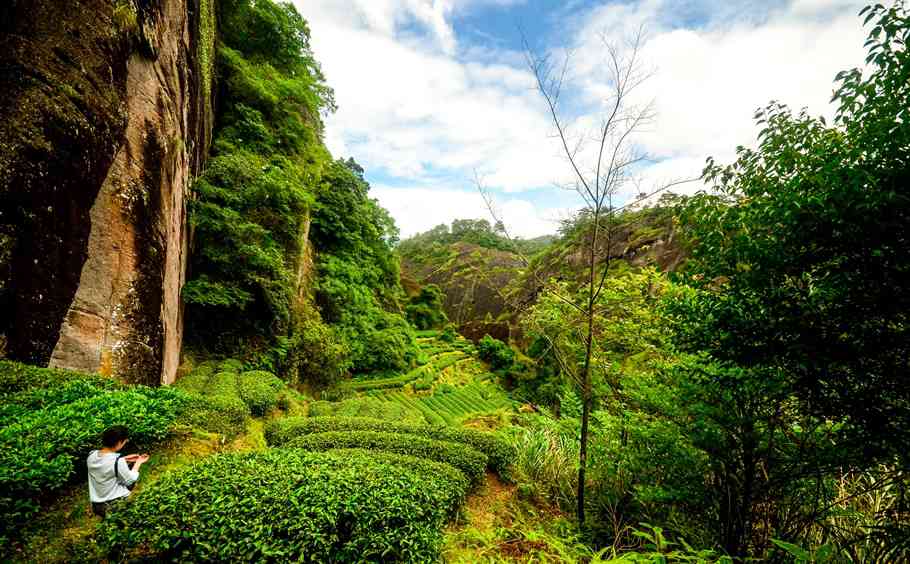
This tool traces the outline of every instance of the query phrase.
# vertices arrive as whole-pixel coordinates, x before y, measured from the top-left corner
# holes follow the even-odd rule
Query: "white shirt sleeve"
[[[127,461],[122,458],[117,460],[118,468],[117,468],[121,481],[126,485],[130,485],[136,482],[139,477],[139,473],[129,468]]]

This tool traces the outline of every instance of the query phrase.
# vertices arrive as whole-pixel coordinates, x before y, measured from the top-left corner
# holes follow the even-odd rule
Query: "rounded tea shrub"
[[[505,472],[514,457],[514,451],[505,441],[491,433],[474,430],[432,425],[406,424],[361,417],[289,417],[272,422],[265,428],[265,439],[270,446],[279,446],[285,444],[299,436],[330,431],[373,431],[413,435],[430,439],[459,443],[467,445],[487,456],[490,469],[501,474]]]
[[[190,467],[167,474],[110,513],[98,535],[99,544],[110,557],[124,561],[210,562],[214,561],[405,562],[430,562],[438,559],[442,527],[463,499],[468,487],[467,479],[449,466],[407,456],[352,450],[314,453],[296,449],[275,449],[268,452],[218,455],[204,459]]]
[[[277,406],[280,392],[285,388],[285,384],[281,379],[269,372],[263,371],[248,371],[237,376],[237,385],[240,397],[254,416],[262,416]]]
[[[470,447],[462,444],[428,439],[411,435],[370,431],[331,431],[327,432],[303,435],[287,443],[288,447],[316,451],[354,448],[410,455],[448,464],[458,469],[475,484],[482,479],[487,461],[486,456]]]
[[[121,387],[114,385],[96,385],[96,378],[87,381],[71,380],[55,387],[35,388],[35,395],[28,397],[30,408],[25,412],[10,412],[0,428],[0,554],[22,524],[29,521],[40,509],[42,499],[49,499],[74,478],[82,460],[92,448],[100,447],[100,435],[108,427],[119,424],[129,427],[132,444],[146,446],[165,438],[192,403],[190,396],[172,388]],[[25,401],[27,389],[15,393],[15,401]],[[41,374],[31,369],[24,369],[22,373]],[[46,371],[51,377],[54,371]]]

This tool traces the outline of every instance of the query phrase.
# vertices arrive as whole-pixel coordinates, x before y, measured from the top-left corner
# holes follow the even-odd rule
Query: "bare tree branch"
[[[591,222],[587,235],[587,271],[586,294],[583,305],[559,291],[548,281],[540,280],[540,274],[521,253],[516,252],[540,289],[568,306],[584,320],[584,335],[578,335],[586,349],[581,374],[567,362],[555,339],[542,327],[541,333],[548,342],[561,369],[575,380],[581,389],[583,402],[579,459],[578,494],[578,520],[584,524],[584,498],[588,429],[592,398],[591,370],[604,371],[606,366],[592,366],[594,339],[594,319],[615,304],[599,305],[611,265],[616,228],[615,221],[618,213],[634,202],[615,208],[613,203],[619,192],[629,182],[635,182],[632,175],[636,166],[649,159],[631,140],[655,119],[653,100],[637,107],[631,97],[654,73],[642,70],[641,59],[645,30],[641,27],[624,45],[610,40],[606,33],[599,34],[604,50],[605,85],[607,92],[603,99],[604,114],[599,121],[596,137],[592,128],[585,129],[573,140],[570,132],[571,122],[563,117],[561,104],[568,81],[572,53],[567,51],[559,65],[552,62],[553,54],[540,55],[533,50],[523,30],[519,29],[528,69],[534,77],[535,89],[543,98],[563,152],[575,177],[572,183],[553,183],[561,189],[573,188],[579,195]],[[498,224],[505,225],[496,208],[493,198],[475,171],[475,183],[491,215]],[[635,201],[642,201],[670,188],[696,179],[669,182]],[[517,252],[514,242],[506,229],[505,235]],[[606,250],[600,254],[601,237]],[[588,143],[593,144],[592,151],[585,150]]]

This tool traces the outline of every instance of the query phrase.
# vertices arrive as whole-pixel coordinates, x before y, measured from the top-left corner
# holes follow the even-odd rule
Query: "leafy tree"
[[[403,257],[419,260],[426,256],[441,253],[443,248],[454,243],[467,243],[490,249],[511,252],[519,252],[530,255],[540,251],[554,239],[550,235],[531,239],[510,239],[505,233],[505,229],[502,223],[498,221],[492,227],[486,219],[457,219],[452,222],[451,227],[443,224],[437,226],[426,232],[417,234],[403,241],[398,246],[398,251]]]
[[[719,193],[695,197],[688,209],[691,233],[697,241],[687,281],[702,290],[693,303],[692,325],[682,340],[689,348],[710,351],[716,358],[749,367],[784,370],[809,412],[849,423],[864,455],[904,453],[910,427],[910,391],[906,377],[910,363],[910,296],[907,291],[910,275],[905,253],[910,241],[910,195],[907,191],[910,153],[910,123],[907,119],[910,100],[910,60],[904,47],[910,35],[910,17],[901,2],[888,10],[880,5],[865,9],[866,21],[874,24],[868,41],[870,69],[865,73],[858,69],[840,73],[834,99],[839,105],[834,125],[774,103],[756,114],[762,128],[758,149],[740,149],[737,162],[724,168],[711,162],[705,172]]]
[[[421,288],[420,293],[416,296],[410,299],[410,303],[406,308],[406,314],[408,319],[417,329],[422,330],[437,328],[441,326],[447,322],[447,318],[443,309],[444,296],[442,290],[437,286],[432,283]]]
[[[480,358],[488,362],[494,371],[505,370],[511,367],[515,359],[515,353],[507,344],[500,340],[494,338],[489,335],[485,335],[477,344],[478,352]]]
[[[184,289],[189,344],[218,353],[243,356],[250,364],[326,386],[351,369],[362,370],[407,366],[413,353],[413,334],[399,313],[400,289],[398,263],[391,247],[397,243],[398,231],[388,213],[369,197],[362,169],[353,161],[333,161],[322,141],[322,115],[334,109],[334,98],[309,47],[309,28],[292,4],[260,0],[231,0],[221,4],[221,44],[217,55],[222,87],[212,157],[196,184],[190,212],[195,237],[189,279]],[[314,282],[307,272],[312,256],[315,249],[317,275]],[[308,290],[315,290],[315,308]]]
[[[615,200],[621,190],[634,181],[633,172],[635,165],[646,158],[633,140],[654,117],[652,105],[636,105],[633,100],[649,75],[641,68],[641,49],[643,45],[642,28],[624,45],[611,42],[606,35],[601,35],[605,63],[596,67],[604,73],[600,78],[605,86],[601,115],[591,117],[594,128],[578,123],[583,120],[566,114],[565,96],[569,80],[570,55],[558,63],[549,54],[537,54],[523,37],[528,68],[534,77],[536,88],[544,101],[568,165],[571,180],[558,184],[575,191],[584,203],[582,215],[590,218],[590,228],[583,233],[584,281],[585,290],[582,294],[565,292],[568,288],[539,279],[543,290],[556,296],[583,316],[571,319],[586,328],[580,336],[585,345],[584,359],[580,370],[569,370],[581,392],[582,404],[578,474],[577,517],[580,524],[585,525],[585,478],[590,415],[595,397],[591,373],[600,369],[592,364],[598,304],[611,269],[613,244],[619,239],[616,217],[622,206],[617,206]],[[494,219],[499,220],[489,193],[478,178],[476,183]],[[684,181],[665,184],[654,190],[653,195],[666,190]],[[562,368],[567,370],[571,361],[564,361]],[[558,348],[553,348],[556,355],[563,354]]]
[[[701,357],[687,362],[679,399],[701,422],[689,435],[710,456],[723,547],[732,555],[760,554],[770,545],[769,530],[792,540],[804,536],[837,503],[830,476],[879,468],[880,463],[906,468],[910,410],[910,389],[907,385],[910,351],[907,249],[910,202],[906,189],[910,148],[908,60],[905,47],[910,34],[910,18],[902,2],[889,9],[877,4],[862,11],[873,25],[868,41],[870,69],[840,72],[834,99],[839,105],[833,125],[773,102],[755,115],[762,128],[757,149],[739,148],[737,162],[725,167],[710,161],[705,173],[717,192],[695,196],[686,207],[687,224],[695,244],[685,281],[693,290],[679,295],[670,305],[678,347]],[[885,515],[881,527],[907,538],[906,526]],[[905,488],[905,481],[892,471],[879,485],[895,480]]]
[[[392,247],[397,242],[398,232],[388,212],[368,197],[369,185],[362,177],[363,169],[352,160],[332,162],[325,172],[314,209],[310,233],[311,239],[318,250],[317,259],[316,299],[325,320],[336,325],[350,352],[353,372],[405,369],[417,355],[413,332],[399,311],[403,293],[400,284],[400,268]]]
[[[710,544],[718,522],[712,519],[711,489],[706,488],[707,457],[689,435],[696,424],[696,412],[685,409],[679,400],[686,372],[666,369],[679,364],[670,342],[669,322],[661,305],[666,294],[678,291],[657,270],[645,269],[608,276],[596,305],[591,356],[593,396],[587,479],[586,512],[592,515],[589,526],[598,541],[608,544],[629,542],[628,531],[640,521],[667,523]],[[584,405],[575,386],[567,387],[584,368],[586,355],[584,315],[553,293],[543,294],[524,319],[524,329],[537,343],[530,351],[543,368],[556,363],[564,380],[559,395],[561,424],[576,438],[580,432]],[[560,494],[575,506],[578,502],[577,490]],[[560,294],[571,295],[569,285],[564,283]],[[577,488],[577,479],[570,483]]]
[[[311,55],[307,25],[291,5],[237,0],[222,5],[222,41],[218,53],[218,67],[223,86],[212,156],[203,175],[197,179],[189,211],[195,237],[189,279],[183,291],[187,309],[188,338],[192,344],[228,353],[238,350],[275,345],[293,333],[298,285],[298,267],[305,251],[301,244],[307,215],[314,204],[315,182],[328,155],[321,141],[321,113],[333,109],[333,99]]]

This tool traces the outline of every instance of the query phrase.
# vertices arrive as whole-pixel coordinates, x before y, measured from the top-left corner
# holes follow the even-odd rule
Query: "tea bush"
[[[198,399],[186,415],[185,420],[189,425],[231,437],[237,435],[245,429],[250,415],[250,409],[238,393],[237,374],[232,372],[214,372],[223,366],[208,366],[201,370],[196,370],[176,381],[175,386],[192,394]]]
[[[230,358],[221,361],[218,365],[217,372],[223,372],[238,373],[242,371],[244,367],[243,363],[239,360]]]
[[[5,402],[9,396],[16,393],[35,389],[56,387],[72,381],[79,380],[94,382],[111,381],[97,374],[90,374],[69,370],[50,368],[43,368],[0,359],[0,401]]]
[[[367,418],[351,417],[290,417],[272,422],[265,428],[265,437],[268,444],[274,446],[283,445],[301,435],[333,431],[369,431],[413,435],[430,439],[459,443],[467,445],[487,456],[490,469],[502,474],[507,469],[514,456],[514,451],[505,441],[493,434],[482,431],[425,425],[404,424]]]
[[[434,480],[440,480],[438,487],[444,487],[449,490],[442,500],[456,500],[451,505],[452,512],[451,517],[455,515],[471,488],[471,483],[464,473],[449,463],[430,460],[416,456],[357,448],[338,448],[326,452],[330,454],[341,456],[354,456],[367,458],[378,463],[386,464],[392,467],[404,466],[425,476],[432,476]]]
[[[277,405],[280,392],[285,388],[285,383],[273,374],[265,371],[250,371],[237,375],[236,380],[240,397],[254,416],[263,416]]]
[[[312,417],[332,416],[349,417],[366,417],[402,423],[423,423],[424,419],[419,411],[410,410],[400,404],[370,397],[357,397],[337,402],[318,401],[310,404],[308,415]]]
[[[23,390],[10,394],[0,399],[0,423],[9,424],[15,419],[26,415],[37,410],[46,409],[70,403],[82,399],[96,396],[113,390],[122,389],[123,386],[108,378],[97,377],[87,379],[69,380],[54,382],[49,382],[47,387]]]
[[[19,525],[25,522],[39,510],[41,500],[50,497],[78,473],[79,463],[91,449],[100,445],[100,433],[112,425],[126,425],[130,430],[131,442],[140,446],[148,445],[167,436],[182,413],[192,406],[192,398],[173,388],[149,388],[138,386],[127,389],[98,386],[92,383],[75,380],[59,388],[64,395],[47,401],[35,410],[8,419],[0,432],[0,547],[7,543]],[[25,370],[21,373],[41,374],[32,370]]]
[[[411,455],[448,464],[460,470],[474,483],[481,481],[487,462],[487,457],[469,446],[457,443],[428,439],[410,435],[372,431],[330,431],[300,436],[287,443],[286,447],[299,448],[311,451],[320,451],[355,448]]]
[[[404,373],[381,378],[359,379],[352,380],[344,385],[351,390],[362,391],[384,389],[399,388],[414,380],[415,380],[428,373],[432,373],[434,369],[432,365],[423,365]]]
[[[218,366],[218,361],[207,361],[193,368],[191,372],[180,377],[175,381],[173,385],[180,389],[190,393],[201,395],[205,394],[209,381],[217,370]]]
[[[447,466],[404,456],[358,451],[315,453],[292,449],[279,449],[261,453],[218,455],[162,477],[110,515],[99,534],[99,543],[111,554],[127,560],[139,559],[176,562],[247,561],[384,562],[430,562],[438,559],[442,527],[464,497],[468,483],[461,474]]]

